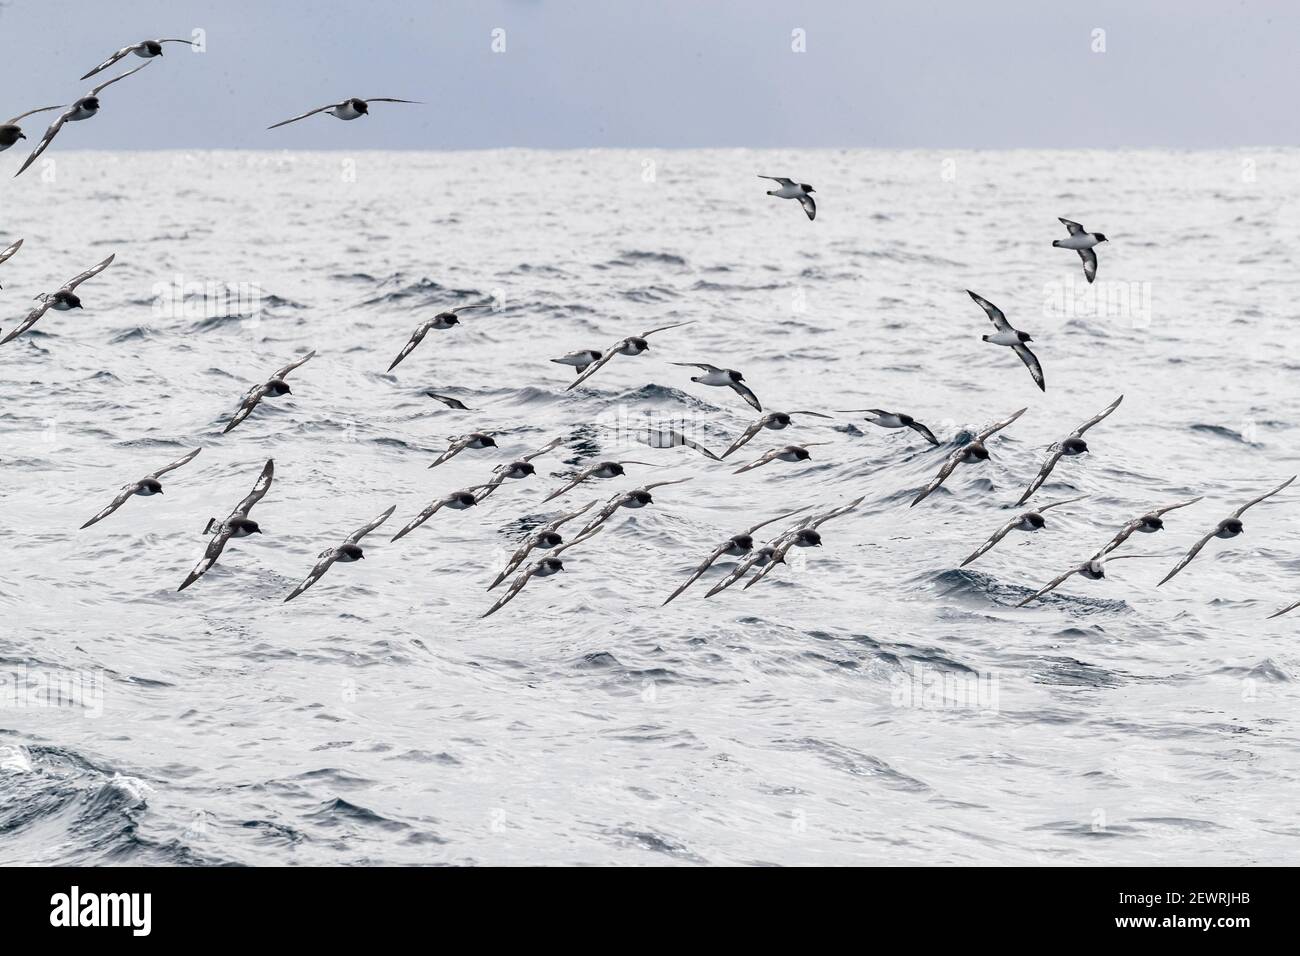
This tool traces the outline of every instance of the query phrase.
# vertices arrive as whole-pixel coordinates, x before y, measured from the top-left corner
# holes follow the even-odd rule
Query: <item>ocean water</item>
[[[0,270],[0,328],[9,331],[38,294],[114,252],[115,264],[81,288],[85,312],[53,313],[0,351],[0,862],[27,864],[1283,864],[1297,861],[1299,615],[1266,618],[1300,596],[1300,485],[1247,512],[1243,537],[1213,542],[1168,585],[1155,584],[1218,519],[1300,470],[1295,423],[1300,152],[619,151],[412,153],[98,153],[55,150],[53,166],[5,183],[1,239],[27,242]],[[862,504],[757,586],[703,598],[730,558],[666,608],[660,604],[720,539],[797,506],[833,507],[862,495]],[[557,512],[649,481],[674,480],[646,510],[623,512],[493,617],[486,587],[522,535]],[[719,451],[756,416],[733,392],[696,385],[673,360],[738,367],[768,409],[904,409],[936,430],[944,448],[840,414],[761,434],[725,462],[640,443],[646,428],[679,427]],[[1032,504],[1085,495],[961,571],[958,563],[1007,518],[1051,444],[1123,393],[1123,405],[1087,435],[1092,453],[1060,464]],[[182,594],[176,588],[204,551],[206,519],[227,515],[270,457],[277,463],[272,489],[254,511],[266,534],[232,542],[212,571]],[[1130,516],[1199,494],[1156,535],[1134,535],[1101,582],[1072,578],[1045,600],[1017,609],[1022,598],[1097,550]],[[470,511],[443,511],[396,544],[389,537],[431,498],[489,479],[494,464],[563,436],[564,446]],[[554,356],[688,319],[574,390]],[[980,342],[991,327],[964,289],[977,290],[1033,336],[1049,385],[1041,394],[1012,353]],[[356,564],[338,564],[304,596],[282,603],[316,557],[391,504],[398,509]],[[987,422],[1029,409],[923,504],[907,507],[950,450]],[[442,308],[489,299],[495,306],[427,339],[392,375],[384,371],[418,322]],[[318,354],[232,433],[220,433],[245,390],[310,348]],[[200,446],[199,457],[97,525],[78,530],[121,486]],[[1057,215],[1106,233],[1097,284],[1088,291]],[[574,467],[608,457],[651,462],[542,504]],[[790,174],[817,187],[818,219],[769,196],[757,173]],[[733,469],[786,441],[822,441],[807,463]],[[452,434],[493,430],[500,445],[427,467]],[[428,388],[460,397],[473,411],[453,411],[423,395]]]

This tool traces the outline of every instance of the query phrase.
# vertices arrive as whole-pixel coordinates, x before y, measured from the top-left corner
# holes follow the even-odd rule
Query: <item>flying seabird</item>
[[[444,330],[460,324],[457,316],[460,312],[477,309],[490,308],[491,304],[473,304],[459,307],[441,312],[420,324],[414,331],[408,341],[387,369],[389,373],[419,345],[430,330],[435,329]]]
[[[578,369],[579,373],[577,377],[565,390],[571,390],[592,376],[617,355],[639,356],[649,349],[648,336],[659,332],[692,324],[694,320],[690,320],[652,329],[637,336],[626,337],[603,353],[591,352],[574,352],[554,361],[565,364],[579,365],[577,359],[583,356],[595,355],[597,357],[586,365]]]
[[[0,252],[0,264],[2,264],[14,255],[20,249],[23,244],[24,240],[20,238]]]
[[[985,542],[962,562],[960,567],[964,567],[985,554],[1013,530],[1029,531],[1030,532],[1039,530],[1047,524],[1042,513],[1053,508],[1082,500],[1085,495],[1074,498],[1053,502],[1036,509],[1020,513],[1005,523]]]
[[[1213,538],[1230,539],[1245,532],[1240,516],[1248,509],[1285,489],[1296,479],[1294,475],[1276,488],[1248,502],[1236,510],[1227,518],[1220,521],[1216,527],[1198,540],[1177,564],[1156,586],[1162,585],[1179,572],[1192,561],[1207,543]]]
[[[149,474],[135,482],[124,486],[111,503],[80,527],[83,530],[93,525],[114,512],[133,495],[150,496],[163,493],[162,484],[158,479],[164,474],[187,463],[200,453],[201,447],[190,452],[183,457]]]
[[[830,416],[817,412],[803,410],[784,412],[773,411],[767,413],[747,427],[744,431],[721,456],[725,458],[746,444],[761,430],[765,428],[772,430],[782,430],[792,424],[792,415],[810,415],[823,418],[830,418]]]
[[[601,359],[603,354],[600,350],[584,349],[570,352],[558,358],[549,359],[553,363],[574,366],[577,375],[581,375],[589,366]]]
[[[767,525],[791,517],[805,511],[809,506],[800,509],[767,519],[750,527],[746,531],[733,535],[716,546],[713,550],[686,580],[668,596],[661,606],[665,605],[677,597],[692,584],[722,556],[742,557],[752,551],[754,546],[753,533]]]
[[[22,322],[0,340],[0,344],[7,343],[32,327],[48,310],[65,311],[83,308],[81,300],[75,293],[76,288],[85,281],[97,275],[109,266],[115,258],[115,254],[111,254],[96,265],[74,277],[53,293],[45,293],[36,297],[41,304],[29,312]]]
[[[27,138],[18,124],[22,119],[35,114],[52,110],[65,108],[63,104],[37,108],[18,115],[0,124],[0,152],[5,151],[19,141]]]
[[[988,460],[989,454],[985,442],[992,435],[1017,420],[1028,409],[1022,408],[1007,419],[987,427],[978,433],[972,441],[955,449],[948,456],[935,478],[914,499],[911,506],[915,506],[943,484],[958,464]]]
[[[599,478],[604,479],[618,477],[624,474],[626,464],[644,465],[648,467],[658,467],[649,463],[631,460],[621,461],[601,461],[585,467],[580,471],[566,484],[543,499],[544,504],[564,494],[581,483],[591,478]]]
[[[183,591],[209,570],[216,562],[231,537],[241,538],[256,533],[262,533],[259,524],[248,517],[250,511],[266,494],[272,482],[274,471],[274,460],[268,460],[250,493],[238,504],[225,521],[218,523],[213,517],[208,520],[204,533],[213,533],[203,557],[177,590]]]
[[[843,506],[810,518],[797,528],[787,534],[775,544],[772,553],[750,580],[744,585],[744,589],[751,587],[781,564],[785,563],[785,556],[792,547],[822,547],[822,537],[817,529],[827,521],[851,512],[864,500],[865,496],[861,496]]]
[[[1029,370],[1038,387],[1045,392],[1045,380],[1041,365],[1035,354],[1024,344],[1033,340],[1028,333],[1014,329],[1010,324],[1001,310],[974,292],[967,290],[968,294],[987,314],[997,330],[995,334],[982,336],[982,340],[988,343],[1012,348]]]
[[[444,404],[451,409],[460,410],[472,410],[461,401],[453,397],[439,394],[432,391],[425,391],[426,395]]]
[[[1202,495],[1189,500],[1154,509],[1127,522],[1124,526],[1100,551],[1099,555],[1105,555],[1117,548],[1135,532],[1148,533],[1155,533],[1163,529],[1164,525],[1162,517],[1167,512],[1189,506],[1202,500]]]
[[[759,458],[735,470],[732,474],[739,474],[760,467],[773,461],[796,462],[806,461],[811,457],[806,448],[829,444],[829,442],[810,442],[802,445],[792,444],[771,449],[766,452]]]
[[[151,65],[147,62],[95,87],[88,93],[74,102],[50,125],[35,149],[24,162],[15,175],[20,175],[42,154],[62,128],[65,123],[86,120],[96,115],[100,108],[99,94],[103,89]]]
[[[445,496],[433,500],[390,540],[397,541],[425,522],[433,515],[445,507],[455,510],[465,510],[478,504],[486,495],[476,495],[480,490],[489,488],[489,485],[483,484],[462,489]]]
[[[589,532],[585,532],[571,542],[557,546],[548,556],[541,559],[516,577],[507,590],[481,617],[486,618],[511,601],[526,585],[534,577],[547,577],[564,570],[564,564],[558,555],[569,548],[585,542],[603,529],[598,527]]]
[[[639,509],[653,503],[654,499],[650,493],[653,488],[681,483],[690,480],[689,477],[653,483],[649,483],[629,491],[622,492],[611,497],[594,518],[590,520],[579,534],[583,536],[596,529],[617,512],[618,508]]]
[[[682,447],[688,447],[715,461],[721,461],[723,457],[718,455],[701,443],[684,435],[681,431],[670,427],[648,431],[643,439],[644,443],[655,448]]]
[[[1089,448],[1082,436],[1089,429],[1110,415],[1124,399],[1122,393],[1116,400],[1100,413],[1078,426],[1064,439],[1052,446],[1048,457],[1043,463],[1039,471],[1017,503],[1022,505],[1042,486],[1062,456],[1077,456],[1088,452]]]
[[[306,579],[291,591],[289,595],[283,600],[287,603],[315,584],[335,562],[351,563],[364,558],[364,553],[359,543],[363,538],[384,523],[394,512],[396,506],[391,506],[378,517],[349,535],[342,544],[334,548],[329,548],[321,552],[315,565]]]
[[[1095,280],[1098,263],[1093,247],[1099,243],[1108,241],[1104,234],[1086,232],[1083,226],[1076,222],[1058,217],[1059,221],[1066,227],[1069,233],[1068,238],[1055,240],[1051,244],[1055,247],[1077,250],[1082,260],[1085,277],[1090,284]]]
[[[245,395],[237,411],[222,431],[224,435],[243,422],[264,397],[278,397],[291,393],[290,385],[284,380],[288,374],[308,361],[317,353],[313,350],[301,358],[277,370],[268,381],[249,390]]]
[[[811,185],[796,183],[789,178],[768,176],[759,174],[759,178],[769,179],[778,183],[779,188],[774,190],[768,190],[767,195],[785,199],[797,199],[807,215],[810,221],[815,219],[816,213],[816,206],[811,194],[816,191]]]
[[[491,447],[497,447],[495,440],[491,435],[483,432],[473,432],[449,439],[449,447],[438,456],[428,468],[433,468],[443,463],[467,449],[479,450]]]
[[[487,490],[480,498],[485,497],[497,488],[507,479],[524,479],[534,474],[536,469],[531,460],[553,450],[563,442],[563,436],[556,438],[538,450],[514,459],[509,462],[495,466],[494,470],[496,475],[488,484]]]
[[[163,55],[162,43],[171,42],[184,43],[193,46],[193,39],[183,39],[167,38],[165,39],[148,39],[122,48],[79,79],[84,80],[102,71],[128,55],[133,53],[138,57],[149,59]]]
[[[1072,576],[1078,574],[1091,580],[1105,579],[1105,565],[1111,561],[1132,558],[1146,558],[1161,557],[1157,555],[1124,555],[1109,557],[1099,554],[1090,558],[1076,567],[1058,576],[1041,589],[1019,602],[1016,606],[1020,608],[1053,590]]]
[[[902,413],[873,408],[868,409],[840,410],[844,414],[867,413],[866,420],[878,426],[889,429],[909,428],[913,429],[933,445],[938,446],[940,442],[929,428],[916,420],[912,416]]]
[[[562,514],[531,533],[514,553],[504,568],[487,588],[489,591],[495,588],[508,576],[516,570],[534,549],[548,550],[563,543],[563,538],[558,532],[559,527],[571,520],[584,514],[599,502],[594,498],[591,502],[579,509]]]
[[[341,120],[350,121],[369,114],[368,104],[374,102],[381,102],[415,104],[420,102],[405,99],[382,97],[371,97],[366,99],[356,98],[348,98],[341,102],[320,107],[283,121],[273,124],[268,130],[278,128],[298,121],[319,113],[325,112]]]
[[[698,368],[704,370],[704,375],[691,376],[691,381],[705,385],[730,388],[738,394],[755,410],[762,411],[761,402],[745,384],[743,374],[733,369],[724,369],[705,363],[672,362],[677,366]]]

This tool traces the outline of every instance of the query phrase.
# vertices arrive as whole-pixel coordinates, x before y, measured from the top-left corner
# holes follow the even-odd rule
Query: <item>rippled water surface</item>
[[[1300,486],[1248,512],[1244,537],[1211,543],[1175,580],[1155,587],[1180,554],[1236,507],[1296,472],[1298,153],[967,153],[707,150],[404,154],[58,153],[53,182],[32,173],[6,186],[0,239],[27,243],[0,271],[0,328],[12,329],[31,300],[113,251],[117,262],[81,288],[85,311],[47,314],[31,332],[0,348],[0,705],[0,861],[12,863],[1295,863],[1299,616],[1266,617],[1300,596]],[[686,477],[564,556],[566,567],[484,621],[488,584],[525,531],[560,511],[641,483]],[[697,386],[675,360],[739,367],[766,407],[823,411],[879,406],[909,411],[939,433],[943,449],[844,414],[762,434],[722,465],[687,449],[638,445],[642,428],[672,422],[719,451],[756,416],[730,391]],[[805,503],[826,509],[861,495],[864,502],[756,587],[703,597],[733,561],[729,557],[666,609],[660,603],[720,539]],[[1121,408],[1087,435],[1093,453],[1060,464],[1034,503],[1087,495],[960,571],[959,562],[1008,517],[1050,445],[1123,392]],[[1121,551],[1159,557],[1112,564],[1104,581],[1073,578],[1039,604],[1014,606],[1150,506],[1205,495]],[[214,570],[186,592],[175,590],[204,549],[203,525],[245,496],[267,457],[277,462],[273,487],[254,512],[266,534],[232,542]],[[566,444],[471,511],[443,511],[396,544],[389,537],[431,498],[490,478],[493,464],[562,435]],[[573,391],[553,356],[687,319]],[[963,289],[980,291],[1032,335],[1049,383],[1042,395],[1012,353],[980,342],[990,325]],[[357,564],[339,564],[298,600],[282,603],[316,556],[392,504],[398,511]],[[957,442],[1024,405],[1030,410],[923,504],[907,506]],[[1060,214],[1109,235],[1089,300],[1075,253],[1051,248]],[[134,498],[98,525],[78,531],[121,487],[197,446],[201,456],[165,478],[163,497]],[[491,298],[498,306],[430,336],[392,375],[384,372],[417,323],[439,309]],[[232,433],[220,433],[245,390],[310,348],[318,354]],[[541,501],[575,467],[600,456],[651,461],[547,504]],[[766,195],[755,173],[792,174],[817,186],[818,221]],[[500,445],[427,469],[448,435],[493,430]],[[818,440],[810,461],[731,473],[770,446]],[[430,388],[461,398],[473,411],[452,411],[423,395]]]

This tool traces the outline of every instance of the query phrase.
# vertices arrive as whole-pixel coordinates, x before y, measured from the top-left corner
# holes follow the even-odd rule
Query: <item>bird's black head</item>
[[[98,96],[88,96],[81,99],[77,105],[82,109],[86,111],[93,112],[97,111],[100,107],[100,102]]]
[[[793,446],[791,450],[794,456],[797,461],[803,461],[810,458],[810,452],[805,448],[797,446]]]
[[[1094,235],[1096,235],[1097,242],[1107,242],[1108,240],[1104,234],[1098,233]]]
[[[1163,529],[1164,525],[1162,518],[1156,515],[1148,515],[1143,518],[1143,524],[1150,532],[1155,532]]]
[[[1237,518],[1229,518],[1220,523],[1219,530],[1231,536],[1234,536],[1243,533],[1244,528],[1243,522]]]
[[[1017,334],[1018,337],[1021,342],[1028,342],[1033,341],[1031,335],[1023,331],[1018,331]]]
[[[250,535],[254,533],[263,533],[257,521],[249,518],[236,518],[231,523],[232,529],[235,531],[245,535]]]
[[[816,190],[808,184],[800,184],[802,190],[807,193],[812,193]]]
[[[475,433],[476,440],[485,447],[497,447],[495,440],[492,436],[482,433]]]
[[[66,304],[68,308],[83,308],[81,300],[75,293],[68,291],[61,291],[55,294],[55,298]]]
[[[897,416],[898,420],[905,426],[909,426],[913,424],[915,420],[912,416],[898,412]]]
[[[368,105],[366,101],[354,98],[351,102],[353,109],[360,114],[368,114]]]
[[[822,545],[822,538],[819,532],[813,529],[802,529],[798,535],[798,545],[806,547]]]
[[[144,42],[144,50],[151,56],[159,56],[163,55],[163,46],[157,41],[150,40]]]
[[[648,491],[637,489],[630,494],[629,497],[642,505],[646,505],[654,502],[652,496]]]
[[[1035,512],[1031,512],[1025,515],[1025,519],[1030,526],[1037,530],[1045,526],[1045,518],[1039,513]]]
[[[646,351],[649,347],[649,343],[644,337],[629,337],[628,342],[640,351]]]
[[[1072,436],[1062,441],[1062,449],[1066,454],[1075,455],[1084,453],[1089,450],[1086,442],[1082,437]]]
[[[478,502],[477,498],[470,492],[460,492],[455,497],[457,502],[464,507],[468,507],[475,506]]]
[[[346,543],[339,548],[340,557],[346,561],[355,561],[364,558],[364,554],[363,550],[359,545],[351,543]]]
[[[267,382],[267,393],[273,396],[279,396],[287,394],[291,394],[291,389],[287,382],[282,379],[273,379]]]
[[[622,464],[615,462],[608,462],[603,465],[603,470],[608,470],[613,477],[622,476],[625,472],[624,466]]]
[[[149,494],[161,494],[163,491],[161,482],[155,478],[150,477],[141,480],[139,484],[141,489],[145,491]]]
[[[777,424],[783,427],[791,425],[791,416],[786,413],[776,412],[771,414],[770,419],[771,423]]]
[[[982,442],[976,441],[967,445],[965,449],[965,454],[967,458],[972,458],[983,461],[989,459],[989,452]]]
[[[542,563],[550,573],[562,571],[564,566],[562,560],[558,558],[551,557],[543,559]]]
[[[520,472],[526,476],[535,474],[535,466],[530,462],[520,460],[512,463],[511,468],[512,471]]]
[[[460,323],[458,317],[453,313],[443,313],[436,317],[447,325],[459,325]]]
[[[538,534],[536,538],[536,545],[545,548],[553,548],[564,542],[562,537],[557,531],[543,531]]]
[[[753,536],[747,533],[734,535],[730,540],[731,547],[740,551],[748,551],[752,549],[753,545]]]
[[[735,370],[729,370],[729,376],[732,382],[744,382],[744,377],[740,372]]]

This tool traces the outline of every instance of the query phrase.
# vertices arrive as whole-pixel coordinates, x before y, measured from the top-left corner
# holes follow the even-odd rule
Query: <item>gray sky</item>
[[[103,114],[62,134],[58,148],[438,148],[635,146],[1218,147],[1295,144],[1300,123],[1293,96],[1300,85],[1300,5],[1292,0],[1089,0],[1080,4],[1055,0],[822,0],[273,0],[10,0],[0,11],[0,119],[35,106],[68,101],[93,84],[76,79],[118,47],[147,37],[188,36],[195,26],[207,31],[207,53],[172,44],[163,60],[105,93]],[[428,106],[377,105],[372,116],[346,124],[325,116],[267,133],[269,123],[350,95],[419,98]],[[806,53],[791,51],[794,29],[806,31]],[[492,52],[492,30],[505,30],[505,53]],[[1093,52],[1093,30],[1105,29],[1105,52]],[[27,121],[40,132],[43,116]]]

